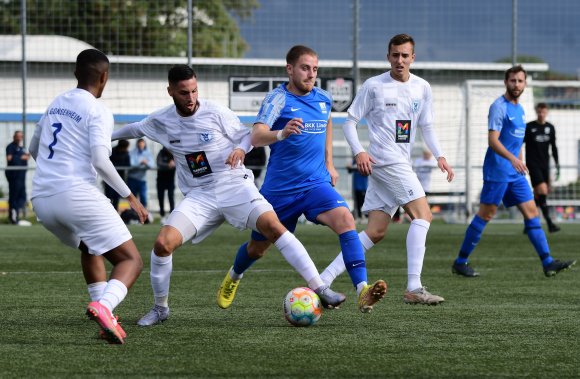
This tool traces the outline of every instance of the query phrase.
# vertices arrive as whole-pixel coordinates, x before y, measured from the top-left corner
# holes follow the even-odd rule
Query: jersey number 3
[[[53,148],[57,143],[58,142],[57,138],[57,134],[61,131],[62,127],[62,124],[60,123],[53,123],[51,126],[55,129],[53,133],[53,136],[54,138],[52,142],[48,147],[50,151],[50,153],[48,157],[48,159],[52,159],[54,155],[54,151]]]

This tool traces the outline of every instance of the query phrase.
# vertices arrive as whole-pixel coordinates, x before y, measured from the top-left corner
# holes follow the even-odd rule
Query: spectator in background
[[[266,163],[266,155],[265,148],[262,146],[259,147],[254,147],[251,151],[246,154],[244,161],[244,165],[251,170],[254,176],[254,182],[259,189],[258,181],[262,171]]]
[[[423,149],[423,153],[421,157],[416,158],[413,164],[413,168],[421,185],[423,189],[426,193],[430,192],[431,177],[431,173],[433,169],[437,167],[437,162],[433,158],[432,153],[427,149]]]
[[[146,209],[148,204],[147,200],[148,196],[146,177],[148,170],[155,167],[153,157],[150,151],[148,150],[144,139],[140,138],[137,142],[137,146],[130,152],[130,165],[131,167],[128,173],[128,185],[131,191],[140,201]]]
[[[117,145],[112,149],[112,153],[110,157],[111,161],[115,167],[125,167],[125,169],[117,169],[117,172],[122,179],[126,182],[127,180],[127,167],[131,166],[129,151],[130,144],[128,140],[123,139],[118,141]],[[119,205],[120,195],[110,186],[105,182],[103,182],[104,186],[104,192],[106,197],[110,199],[113,206],[119,212]]]
[[[23,145],[23,131],[16,131],[13,136],[13,140],[6,148],[6,154],[7,166],[10,168],[20,168],[18,169],[7,169],[5,172],[9,187],[9,196],[8,201],[9,209],[8,216],[11,224],[20,225],[30,225],[28,221],[24,220],[19,220],[21,212],[23,215],[27,198],[25,181],[29,156]]]
[[[346,167],[348,173],[352,174],[352,189],[353,193],[354,209],[353,211],[355,219],[360,222],[363,219],[362,206],[364,202],[366,192],[368,185],[368,176],[361,175],[359,171],[356,164],[356,160],[353,158],[352,164]]]
[[[159,152],[157,156],[156,162],[158,170],[156,183],[157,187],[157,193],[160,211],[161,223],[164,224],[166,220],[165,215],[164,198],[165,192],[166,190],[169,204],[169,211],[172,212],[174,208],[174,200],[175,180],[176,164],[172,153],[164,146]]]
[[[550,233],[558,232],[561,228],[554,224],[550,217],[547,202],[547,196],[551,189],[550,174],[550,157],[549,150],[551,145],[552,156],[556,165],[556,180],[559,180],[560,170],[555,129],[554,125],[546,121],[548,113],[548,106],[544,103],[538,103],[536,109],[537,119],[527,124],[525,133],[524,142],[526,145],[526,164],[528,168],[534,195],[534,199],[537,207],[540,208],[545,219]]]

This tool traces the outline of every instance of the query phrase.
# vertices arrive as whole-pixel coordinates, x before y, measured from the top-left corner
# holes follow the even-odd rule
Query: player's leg
[[[475,248],[479,242],[483,232],[487,224],[496,214],[498,205],[500,204],[508,188],[508,183],[500,182],[491,182],[485,181],[481,192],[479,209],[466,230],[465,236],[461,246],[457,257],[452,266],[452,273],[466,277],[476,277],[480,275],[472,269],[469,264],[469,258]]]
[[[553,276],[560,272],[574,265],[577,261],[561,261],[553,259],[544,231],[542,229],[538,211],[532,198],[532,194],[526,180],[523,178],[511,184],[509,192],[504,200],[506,206],[516,205],[524,217],[524,222],[528,237],[535,249],[542,263],[544,274],[547,276]]]
[[[550,233],[558,232],[561,229],[556,225],[554,224],[551,218],[549,213],[549,209],[547,203],[547,198],[549,191],[548,178],[544,176],[542,181],[538,183],[539,182],[532,183],[534,187],[534,197],[536,206],[540,209],[545,219]],[[549,173],[545,171],[545,175],[549,175]]]
[[[382,210],[373,210],[368,212],[368,223],[366,229],[358,233],[362,245],[365,252],[369,250],[383,239],[386,234],[391,218],[389,214]],[[326,284],[331,285],[334,280],[346,270],[343,257],[341,251],[335,259],[325,269],[320,276]]]
[[[88,247],[81,241],[79,248],[81,252],[81,265],[84,277],[86,282],[89,295],[91,301],[97,301],[101,299],[107,284],[107,273],[103,257],[93,255],[88,252]]]
[[[252,207],[247,218],[247,226],[254,230],[251,240],[240,247],[236,256],[233,266],[224,279],[218,291],[218,305],[222,308],[228,308],[233,301],[240,280],[244,273],[255,261],[263,256],[269,246],[273,243],[287,261],[305,280],[310,288],[319,294],[325,307],[336,307],[344,301],[344,295],[337,294],[324,285],[312,260],[304,247],[300,242],[279,220],[271,205],[265,200],[252,201],[247,206]],[[292,230],[296,228],[297,216],[295,214],[290,226]],[[229,222],[235,226],[235,220],[225,215]],[[240,205],[236,210],[243,213]]]
[[[182,212],[179,206],[176,210],[170,214],[165,224],[161,229],[157,237],[150,255],[150,279],[154,300],[154,304],[150,311],[146,314],[138,321],[138,325],[143,326],[151,326],[162,322],[168,319],[170,312],[168,302],[170,283],[173,265],[172,258],[173,252],[185,242],[193,238],[197,233],[197,229],[190,219]]]
[[[345,267],[357,292],[359,310],[365,313],[371,311],[374,305],[386,295],[387,285],[384,280],[378,280],[371,285],[367,284],[367,273],[364,249],[356,229],[354,219],[344,200],[329,183],[325,183],[307,193],[303,200],[304,206],[308,209],[305,213],[307,219],[314,222],[328,226],[338,235]]]
[[[403,298],[405,303],[412,304],[419,304],[436,305],[444,301],[443,297],[432,294],[426,290],[421,281],[421,276],[426,248],[426,238],[432,219],[432,215],[426,197],[421,197],[402,206],[412,219],[407,235],[406,243],[407,253],[407,262],[408,278],[407,287]]]

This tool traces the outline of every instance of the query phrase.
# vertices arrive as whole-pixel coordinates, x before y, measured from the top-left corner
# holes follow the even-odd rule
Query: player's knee
[[[353,216],[347,208],[340,208],[340,212],[334,213],[332,217],[332,223],[331,227],[339,234],[352,230],[356,230],[356,227]]]
[[[370,229],[366,228],[365,232],[371,241],[375,244],[379,243],[385,237],[386,233],[386,229],[380,229],[376,228]]]
[[[156,240],[154,246],[154,254],[160,257],[165,257],[170,256],[173,252],[174,249],[166,238],[159,236]]]

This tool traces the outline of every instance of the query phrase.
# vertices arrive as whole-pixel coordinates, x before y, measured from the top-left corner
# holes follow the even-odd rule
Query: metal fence
[[[112,60],[111,77],[102,99],[113,111],[118,125],[139,119],[170,102],[165,89],[167,68],[176,63],[191,63],[199,74],[201,95],[234,108],[245,123],[251,124],[255,111],[254,107],[233,106],[237,95],[234,79],[271,80],[285,76],[284,57],[289,47],[298,43],[309,45],[319,52],[321,85],[328,89],[332,85],[350,86],[346,98],[334,97],[346,103],[335,109],[334,161],[341,175],[338,190],[350,200],[351,178],[345,168],[352,159],[340,129],[345,107],[352,98],[358,83],[388,69],[385,59],[387,41],[394,34],[405,32],[415,36],[417,60],[411,70],[430,81],[433,88],[438,135],[451,163],[456,168],[457,178],[451,186],[434,170],[431,201],[442,210],[441,216],[450,221],[463,221],[476,202],[484,147],[480,133],[485,133],[486,108],[501,92],[502,71],[514,61],[524,61],[534,83],[554,79],[575,79],[578,62],[580,4],[574,0],[539,1],[493,0],[482,2],[415,0],[404,3],[380,0],[263,1],[249,0],[235,2],[218,0],[197,1],[173,0],[160,2],[150,0],[81,2],[60,0],[4,0],[0,8],[0,84],[0,142],[7,146],[15,129],[24,129],[28,141],[36,122],[52,98],[76,84],[73,75],[75,57],[82,49],[92,46],[106,52]],[[529,119],[533,117],[532,102],[549,99],[554,107],[549,118],[557,127],[563,172],[550,198],[555,212],[571,219],[576,216],[579,138],[575,121],[580,97],[575,83],[563,82],[544,87],[540,83],[530,88],[526,108]],[[492,85],[487,92],[479,93],[487,84],[478,80],[500,80],[500,85]],[[155,174],[153,170],[147,177],[154,191]],[[7,191],[4,175],[0,175],[0,190]],[[0,157],[0,171],[7,165],[3,153]],[[360,128],[361,139],[366,140],[366,130],[364,124]],[[151,205],[155,211],[155,192],[151,191]],[[419,142],[412,155],[422,153]],[[150,143],[149,147],[156,153],[160,147]]]

